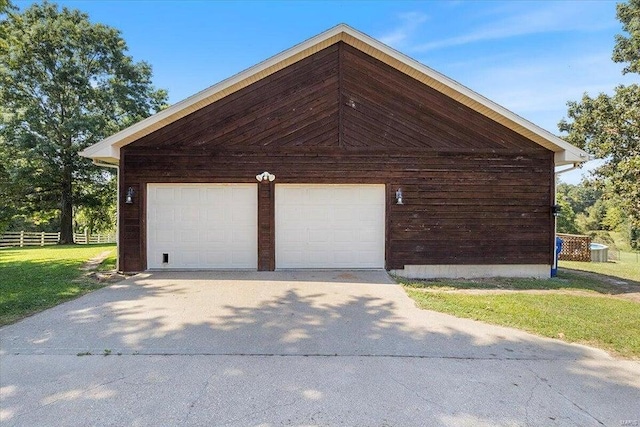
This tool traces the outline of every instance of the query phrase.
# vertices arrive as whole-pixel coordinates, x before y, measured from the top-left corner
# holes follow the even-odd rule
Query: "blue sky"
[[[346,23],[459,82],[551,132],[558,134],[557,123],[566,113],[566,101],[579,99],[583,93],[611,92],[617,84],[630,84],[636,76],[621,76],[622,66],[610,61],[615,34],[620,33],[621,27],[615,16],[615,1],[387,1],[227,2],[205,1],[57,1],[55,2],[88,13],[92,21],[104,23],[121,30],[134,60],[145,60],[153,66],[155,86],[169,90],[170,102],[174,103],[340,23]],[[562,176],[566,182],[577,183],[581,174],[580,170]],[[22,9],[33,2],[14,1]]]

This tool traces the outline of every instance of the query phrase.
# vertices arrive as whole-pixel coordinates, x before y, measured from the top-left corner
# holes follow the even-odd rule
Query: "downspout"
[[[119,253],[120,219],[119,209],[120,201],[120,182],[119,165],[110,163],[101,162],[94,159],[92,162],[95,166],[106,167],[116,169],[117,186],[116,207],[116,254],[117,252],[116,261],[116,271],[120,271],[119,267],[120,261]]]

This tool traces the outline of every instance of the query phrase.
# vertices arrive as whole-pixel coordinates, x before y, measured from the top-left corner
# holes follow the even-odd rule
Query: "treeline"
[[[589,235],[594,239],[603,243],[612,244],[617,239],[623,241],[624,245],[636,249],[640,248],[640,231],[622,207],[621,201],[613,195],[598,187],[592,182],[585,180],[576,185],[564,183],[557,184],[557,203],[561,209],[557,221],[557,231],[561,233]]]

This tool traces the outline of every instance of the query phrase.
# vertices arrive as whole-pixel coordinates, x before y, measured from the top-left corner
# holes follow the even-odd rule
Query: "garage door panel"
[[[232,258],[234,264],[238,265],[249,264],[253,262],[254,258],[251,254],[247,253],[247,251],[243,250],[232,250],[231,254]]]
[[[276,186],[276,268],[384,268],[384,222],[385,194],[384,185],[303,185],[284,184]]]
[[[351,248],[352,242],[357,239],[354,236],[354,232],[350,230],[344,231],[340,231],[338,230],[333,232],[333,240],[338,248],[343,244],[347,244]]]
[[[303,265],[306,257],[302,252],[295,250],[289,250],[283,249],[278,252],[278,256],[281,258],[286,259],[288,263],[296,265]]]
[[[247,246],[245,244],[251,243],[256,237],[254,233],[238,231],[231,231],[231,238],[227,240],[231,242],[231,249],[241,249]]]
[[[321,230],[308,230],[308,241],[312,247],[314,243],[326,243],[330,241],[330,237],[331,231],[329,230],[319,229]]]
[[[331,189],[320,187],[307,187],[306,192],[302,193],[304,194],[303,203],[308,204],[316,205],[321,204],[330,197],[331,193]]]
[[[175,240],[173,230],[156,230],[154,234],[155,234],[157,242],[160,243],[169,243]]]
[[[198,188],[180,188],[180,197],[179,201],[180,201],[182,205],[193,206],[201,206],[200,194],[201,190]]]
[[[333,212],[335,221],[350,221],[354,216],[358,214],[358,210],[356,207],[347,205],[342,206],[338,204]]]
[[[372,205],[367,205],[361,209],[358,210],[355,216],[362,222],[370,222],[377,223],[379,219],[379,213],[374,210],[369,208],[369,206],[377,206],[374,204],[370,204]]]
[[[173,188],[158,188],[151,194],[149,199],[157,204],[161,204],[172,205],[176,199],[175,192]]]
[[[153,221],[169,223],[174,222],[176,218],[174,208],[171,206],[167,206],[159,210],[155,210],[152,212],[150,212],[150,219]]]
[[[204,216],[203,221],[207,223],[206,225],[208,226],[215,225],[215,224],[224,220],[224,213],[217,209],[213,210],[208,209],[204,212]]]
[[[385,194],[383,190],[382,192],[375,188],[371,187],[372,188],[360,188],[358,194],[358,203],[363,204],[385,204]]]
[[[232,220],[234,224],[249,226],[253,224],[256,219],[256,215],[255,212],[250,212],[246,207],[242,206],[238,206],[231,209],[230,215]]]
[[[178,220],[182,223],[183,226],[187,227],[191,225],[197,225],[200,221],[200,210],[198,206],[182,206],[180,209],[180,215]]]
[[[204,269],[227,268],[257,268],[257,184],[149,184],[147,188],[148,197],[147,212],[147,262],[148,268],[183,268]],[[169,255],[169,263],[163,263],[161,256],[165,253]]]
[[[369,228],[363,227],[363,229],[359,230],[358,229],[357,236],[358,234],[357,240],[361,243],[370,243],[377,242],[379,238],[379,236],[377,232],[376,231]]]
[[[207,188],[204,190],[205,194],[205,200],[208,202],[217,203],[221,200],[223,200],[224,194],[224,189],[222,188]]]
[[[206,265],[220,265],[226,262],[227,255],[225,250],[220,250],[216,251],[209,251],[205,252],[200,255],[202,263]]]
[[[299,218],[298,221],[305,221],[305,222],[310,220],[315,222],[328,221],[329,219],[329,212],[324,205],[314,202],[313,207],[307,207],[304,211],[303,217]]]
[[[208,225],[205,230],[205,231],[200,234],[206,242],[217,243],[224,243],[225,239],[224,229],[217,227],[213,227],[210,225]],[[188,236],[185,236],[185,240],[189,238]]]

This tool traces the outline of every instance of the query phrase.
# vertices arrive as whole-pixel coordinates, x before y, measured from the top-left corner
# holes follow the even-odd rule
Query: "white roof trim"
[[[344,24],[340,24],[252,67],[218,83],[83,150],[79,155],[108,163],[119,163],[120,148],[236,91],[314,53],[339,41],[343,41],[364,52],[377,58],[486,116],[502,124],[554,152],[556,165],[560,165],[583,162],[589,160],[589,155],[584,151],[570,144],[558,137],[453,80],[376,40]]]

